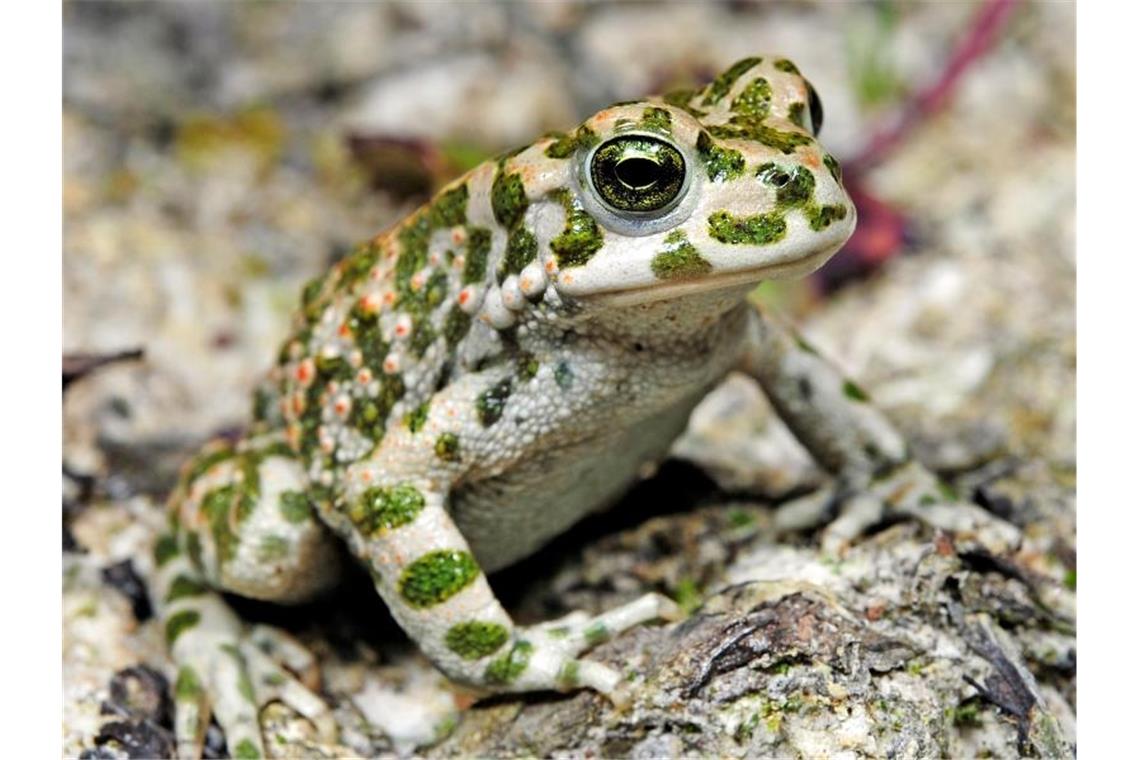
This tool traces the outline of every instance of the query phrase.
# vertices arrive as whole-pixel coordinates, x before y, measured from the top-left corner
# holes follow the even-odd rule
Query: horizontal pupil
[[[615,174],[620,182],[632,190],[643,190],[651,188],[658,181],[661,168],[657,162],[651,159],[643,157],[632,157],[621,160],[615,168]]]

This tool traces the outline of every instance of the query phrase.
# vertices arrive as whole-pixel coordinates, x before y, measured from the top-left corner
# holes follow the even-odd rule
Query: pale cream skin
[[[283,635],[261,628],[249,633],[212,588],[285,603],[308,598],[336,583],[340,544],[369,569],[391,614],[436,666],[451,678],[489,692],[590,689],[611,693],[620,673],[582,654],[633,625],[678,615],[674,603],[655,593],[594,618],[581,613],[537,627],[515,627],[482,574],[532,553],[584,515],[616,500],[646,462],[661,460],[702,396],[734,368],[754,376],[807,449],[840,480],[827,499],[862,493],[857,509],[842,512],[826,540],[841,543],[889,508],[910,508],[878,497],[903,479],[915,501],[936,492],[935,479],[908,458],[904,440],[860,392],[799,338],[762,316],[744,297],[767,278],[803,276],[825,263],[853,231],[856,216],[833,161],[813,138],[814,92],[788,61],[766,56],[735,66],[701,91],[610,107],[564,138],[548,137],[499,161],[489,161],[447,187],[433,202],[344,261],[307,291],[294,331],[261,392],[253,433],[234,447],[214,444],[190,464],[170,501],[174,530],[158,544],[155,590],[180,674],[176,697],[179,754],[197,757],[210,709],[217,716],[234,756],[265,754],[256,710],[269,700],[281,698],[329,732],[333,727],[324,704],[290,673],[312,661]]]

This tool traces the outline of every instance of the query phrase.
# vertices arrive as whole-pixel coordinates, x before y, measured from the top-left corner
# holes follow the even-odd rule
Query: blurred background
[[[64,314],[65,384],[64,410],[65,550],[111,557],[125,514],[88,508],[159,501],[184,454],[209,435],[244,424],[249,390],[274,357],[302,285],[358,242],[400,219],[452,176],[550,129],[566,130],[613,101],[705,82],[731,62],[756,53],[780,53],[794,60],[820,93],[825,113],[821,142],[840,160],[860,211],[860,230],[845,251],[809,282],[762,285],[755,297],[795,317],[810,338],[863,384],[909,435],[923,459],[944,473],[975,472],[996,462],[1032,461],[1053,484],[1074,482],[1074,179],[1075,80],[1073,4],[1057,2],[735,2],[718,3],[396,2],[382,4],[69,2],[64,4]],[[700,409],[675,455],[702,468],[722,488],[777,499],[817,483],[819,476],[751,385],[733,379]],[[1048,516],[1042,570],[1076,584],[1070,500]],[[90,689],[69,695],[73,707],[102,688],[98,674],[119,655],[87,651],[74,629],[64,648],[73,687],[90,666]],[[121,351],[143,356],[90,371]]]

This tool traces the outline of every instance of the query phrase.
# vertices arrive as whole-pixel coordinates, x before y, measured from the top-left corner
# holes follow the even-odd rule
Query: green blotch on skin
[[[426,553],[405,568],[399,579],[398,588],[405,601],[413,607],[421,609],[434,606],[454,596],[476,580],[480,571],[475,559],[469,552],[456,550],[437,550]]]
[[[488,683],[502,685],[512,683],[527,668],[534,646],[527,641],[519,641],[514,644],[509,652],[488,664],[483,677]]]
[[[561,362],[555,367],[554,374],[554,378],[560,389],[567,390],[573,385],[574,375],[573,371],[569,364],[565,362]]]
[[[769,213],[743,217],[738,217],[723,211],[717,211],[709,216],[709,233],[714,239],[727,244],[741,244],[762,245],[774,243],[782,239],[786,232],[786,222],[780,213]]]
[[[239,539],[232,529],[230,523],[230,510],[234,504],[236,489],[232,484],[210,490],[203,498],[200,508],[209,523],[219,562],[224,563],[231,559],[236,551],[237,544]]]
[[[291,547],[290,542],[282,536],[272,535],[267,535],[262,538],[258,555],[261,560],[268,561],[275,561],[283,558],[289,554]]]
[[[666,134],[671,134],[672,120],[671,114],[668,110],[658,107],[649,107],[644,110],[641,122],[641,126],[646,129],[659,132]]]
[[[167,645],[171,647],[182,633],[198,624],[200,620],[200,612],[193,610],[183,610],[172,615],[167,621],[165,625],[165,634]]]
[[[448,630],[445,637],[445,642],[448,648],[466,660],[475,660],[492,654],[503,646],[509,638],[508,630],[498,623],[477,621],[456,624]]]
[[[565,688],[573,688],[579,685],[579,663],[575,660],[568,660],[562,666],[557,676],[557,681],[559,685]]]
[[[258,760],[262,757],[253,741],[249,738],[245,738],[238,742],[233,751],[233,757],[237,760]]]
[[[501,272],[504,277],[508,274],[519,274],[523,268],[537,257],[537,240],[532,232],[526,227],[521,225],[510,232],[501,268]]]
[[[728,69],[716,77],[705,89],[705,96],[701,102],[704,107],[716,104],[726,95],[738,78],[750,69],[761,63],[762,58],[745,58],[735,63]]]
[[[842,173],[840,165],[836,159],[831,154],[824,154],[822,160],[822,161],[830,173],[837,182],[841,182],[842,178]]]
[[[814,196],[815,179],[811,171],[799,166],[793,168],[790,173],[772,162],[761,165],[757,170],[757,175],[763,183],[776,188],[776,203],[782,207],[798,206],[811,202]]]
[[[357,247],[342,263],[340,269],[340,279],[337,285],[337,289],[350,289],[368,277],[372,269],[378,263],[380,253],[377,247],[366,242]],[[312,314],[306,310],[306,317],[315,316],[319,317],[319,309]],[[309,319],[310,324],[316,319]],[[315,302],[312,306],[318,306]]]
[[[763,78],[756,78],[747,85],[733,101],[730,110],[741,115],[762,119],[768,116],[771,107],[772,89],[768,81]]]
[[[583,635],[588,645],[592,647],[601,644],[610,638],[610,630],[602,622],[595,622],[585,629]]]
[[[497,223],[508,229],[512,228],[521,221],[529,203],[526,193],[525,187],[519,174],[506,172],[501,166],[492,184],[491,197],[492,210]]]
[[[157,567],[161,567],[167,562],[177,556],[179,552],[177,540],[175,536],[171,534],[165,534],[156,541],[153,551],[154,560]]]
[[[457,305],[452,307],[445,319],[443,327],[443,332],[449,348],[454,348],[465,337],[471,326],[472,317],[461,309]]]
[[[238,690],[242,697],[248,702],[256,705],[256,696],[252,682],[244,667],[245,661],[242,657],[242,670],[238,680]]]
[[[690,104],[692,100],[697,93],[692,89],[678,89],[666,93],[662,98],[664,102],[684,110],[696,118],[703,118],[707,113],[691,106]]]
[[[744,173],[745,161],[741,152],[733,149],[725,148],[716,145],[706,131],[702,131],[698,137],[697,143],[698,155],[704,165],[710,180],[717,182],[734,179]]]
[[[201,696],[203,692],[201,683],[195,671],[190,666],[183,666],[179,669],[174,689],[175,698],[179,701],[197,701]]]
[[[200,571],[203,571],[202,553],[201,540],[196,532],[191,531],[186,534],[186,547],[187,553],[194,567]]]
[[[311,516],[311,508],[308,498],[303,492],[290,490],[282,492],[279,496],[278,503],[279,512],[286,521],[293,524],[297,524],[307,521]]]
[[[430,409],[430,400],[413,409],[406,417],[406,422],[410,432],[414,434],[419,432],[423,427],[427,420]]]
[[[562,205],[566,215],[565,227],[561,233],[549,243],[559,267],[566,268],[585,265],[603,245],[603,234],[593,218],[587,213],[574,195],[567,190],[562,189],[553,194]]]
[[[191,577],[184,575],[178,575],[171,583],[165,597],[165,602],[169,603],[181,598],[191,597],[201,595],[207,591],[206,586]]]
[[[829,226],[834,222],[846,218],[847,214],[847,207],[843,205],[831,204],[821,206],[816,206],[812,205],[806,212],[810,227],[814,231],[819,231]]]
[[[460,459],[460,445],[458,437],[453,433],[443,433],[437,438],[434,449],[437,457],[444,461],[453,462],[458,462]]]
[[[504,408],[512,390],[512,378],[505,378],[480,394],[476,400],[476,411],[482,426],[488,427],[496,422],[501,418]]]
[[[800,146],[810,144],[813,140],[805,134],[794,132],[786,132],[765,125],[755,119],[738,117],[733,117],[728,124],[709,126],[709,132],[715,137],[725,139],[740,139],[758,142],[780,151],[785,154],[791,154]]]
[[[555,639],[564,639],[569,635],[570,631],[569,626],[558,626],[546,630],[546,632],[548,637]]]
[[[870,398],[867,393],[860,388],[856,383],[849,379],[845,379],[843,383],[843,392],[846,397],[854,401],[862,403],[869,402]]]
[[[432,205],[429,212],[429,224],[435,228],[448,228],[462,225],[466,223],[466,210],[469,192],[466,183],[440,194]]]
[[[1077,571],[1074,569],[1070,569],[1065,572],[1063,580],[1064,585],[1069,589],[1076,592],[1077,586]]]
[[[409,342],[409,346],[413,354],[417,358],[422,358],[427,350],[436,339],[437,333],[426,315],[415,321]]]
[[[579,148],[588,149],[597,144],[600,140],[596,133],[584,124],[571,135],[564,136],[546,148],[545,155],[550,158],[561,159],[567,158],[576,152]]]
[[[712,272],[712,266],[687,239],[683,230],[674,230],[665,239],[666,248],[652,259],[650,266],[656,277],[665,280],[695,277]]]
[[[226,446],[203,454],[195,458],[188,471],[185,480],[187,486],[191,485],[200,477],[220,463],[234,458],[236,454],[232,447]]]
[[[380,487],[370,487],[348,508],[348,516],[361,531],[368,535],[402,526],[414,520],[424,507],[425,499],[421,492],[413,486],[405,483],[390,488]]]
[[[428,245],[432,229],[429,213],[419,212],[410,219],[396,236],[401,248],[396,264],[395,271],[397,288],[403,294],[410,292],[409,284],[412,276],[426,265],[428,256]]]
[[[536,376],[540,368],[540,363],[536,357],[532,354],[524,352],[519,355],[516,361],[517,370],[519,378],[525,381],[532,379]]]
[[[802,350],[812,355],[819,356],[819,353],[817,349],[798,333],[793,333],[793,338],[797,346]]]
[[[491,249],[491,233],[489,229],[481,227],[471,227],[468,231],[464,267],[462,277],[464,284],[470,284],[482,281],[486,273],[488,257]]]
[[[790,105],[788,111],[788,120],[794,124],[802,128],[805,128],[804,114],[805,114],[805,104],[802,102],[795,102]]]
[[[786,73],[800,74],[798,68],[790,61],[786,59],[778,59],[773,64],[775,68]]]

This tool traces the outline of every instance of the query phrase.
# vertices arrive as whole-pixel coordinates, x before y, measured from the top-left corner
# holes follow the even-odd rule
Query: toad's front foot
[[[211,712],[225,733],[230,755],[235,758],[258,758],[266,756],[260,718],[260,710],[270,702],[281,702],[312,722],[322,739],[335,740],[336,728],[327,705],[293,674],[316,681],[315,661],[301,645],[279,631],[260,626],[247,631],[220,597],[208,593],[195,597],[193,607],[174,608],[164,616],[167,634],[178,669],[175,691],[175,732],[179,758],[201,758],[205,729]]]
[[[886,520],[913,518],[932,527],[958,535],[969,535],[995,554],[1006,553],[1020,544],[1021,534],[1017,528],[974,504],[961,499],[940,479],[921,464],[912,460],[883,475],[862,483],[839,481],[803,498],[785,504],[777,514],[777,525],[784,530],[801,530],[819,525],[832,518],[823,531],[821,546],[827,554],[839,554],[853,541],[873,526]]]

